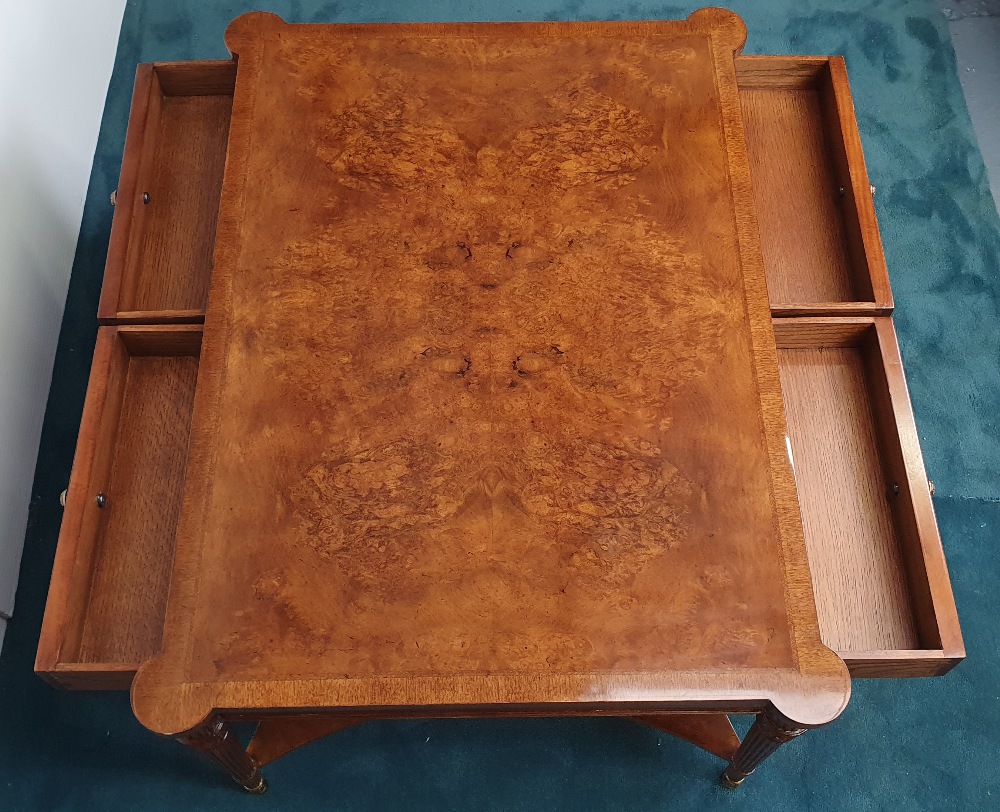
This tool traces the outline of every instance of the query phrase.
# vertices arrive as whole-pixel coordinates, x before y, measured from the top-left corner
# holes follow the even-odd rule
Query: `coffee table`
[[[620,715],[687,732],[689,738],[730,742],[726,711],[759,714],[723,777],[734,786],[782,742],[839,716],[850,695],[848,669],[820,638],[791,466],[734,66],[746,29],[731,12],[704,9],[682,22],[391,26],[289,25],[263,12],[239,17],[226,33],[238,67],[183,499],[160,654],[141,667],[132,688],[133,709],[144,726],[212,754],[248,791],[263,789],[260,765],[306,741],[364,719],[460,716]],[[248,755],[228,727],[235,718],[262,722]]]

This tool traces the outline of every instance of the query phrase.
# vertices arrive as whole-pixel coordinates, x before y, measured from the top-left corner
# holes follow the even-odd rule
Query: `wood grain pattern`
[[[898,495],[891,501],[904,555],[921,638],[925,647],[941,647],[947,669],[965,658],[965,649],[944,553],[935,515],[894,327],[891,318],[875,318],[873,334],[869,334],[866,361],[875,417],[883,426],[892,428],[879,433],[886,479],[899,488]]]
[[[821,73],[828,68],[829,57],[824,56],[772,55],[740,55],[734,60],[739,88],[741,92],[750,89],[772,88],[791,89],[812,87]]]
[[[837,650],[919,647],[908,589],[882,470],[861,352],[857,347],[823,347],[815,349],[782,349],[778,356],[800,503],[823,640]]]
[[[153,311],[135,311],[129,310],[117,311],[114,317],[100,320],[106,324],[133,325],[166,324],[201,324],[204,320],[204,309],[165,309],[161,308]]]
[[[741,91],[762,248],[765,260],[771,305],[803,302],[852,301],[859,299],[853,288],[843,225],[838,208],[838,185],[830,165],[829,147],[823,126],[820,102],[814,86],[796,89],[766,88]]]
[[[732,759],[740,745],[740,741],[728,717],[724,714],[665,714],[657,716],[653,715],[631,717],[635,722],[652,727],[689,742],[727,761]]]
[[[737,65],[763,252],[765,257],[772,313],[783,316],[834,313],[874,315],[892,312],[892,299],[865,164],[843,61],[840,57],[742,57]]]
[[[202,331],[200,327],[181,325],[137,325],[124,327],[116,331],[114,335],[131,357],[171,357],[176,356],[184,358],[193,357],[196,361],[201,351]]]
[[[36,667],[60,684],[82,688],[125,688],[139,664],[158,650],[183,482],[200,342],[200,327],[178,326],[101,328],[70,487]],[[95,501],[99,493],[107,496],[103,510]]]
[[[216,220],[224,167],[235,72],[232,62],[200,62],[192,63],[159,63],[138,68],[99,313],[102,323],[182,323],[202,320],[210,279]]]
[[[828,69],[820,75],[818,86],[824,110],[824,119],[839,187],[844,189],[842,209],[855,288],[874,300],[879,314],[890,314],[893,308],[892,294],[872,194],[873,187],[869,178],[863,151],[845,63],[843,56],[830,57]]]
[[[133,231],[133,220],[139,195],[137,191],[142,173],[143,159],[148,144],[152,144],[152,131],[156,128],[158,113],[158,98],[154,90],[154,72],[151,64],[141,64],[137,66],[121,168],[115,196],[115,207],[98,310],[98,321],[103,324],[114,323],[120,304],[130,242]]]
[[[918,678],[940,676],[947,673],[965,658],[964,647],[959,650],[946,653],[941,649],[862,651],[851,651],[843,655],[853,678]]]
[[[855,677],[927,676],[945,673],[964,657],[965,651],[922,460],[891,317],[818,318],[776,318],[775,327],[799,493],[825,642],[837,649]]]
[[[361,718],[312,716],[310,717],[284,717],[264,719],[259,724],[247,749],[248,754],[255,764],[262,767],[307,744],[363,722]]]
[[[694,528],[665,498],[691,488],[690,465],[662,465],[662,444],[650,442],[648,414],[690,394],[689,380],[706,374],[698,346],[719,339],[720,313],[698,311],[699,285],[671,275],[697,264],[657,228],[661,211],[672,229],[679,211],[655,174],[658,159],[691,156],[643,105],[662,90],[627,48],[611,63],[628,81],[584,72],[526,114],[506,99],[495,107],[508,114],[497,137],[472,110],[450,109],[464,88],[445,87],[440,115],[426,127],[427,101],[393,78],[348,94],[353,106],[332,131],[306,129],[324,171],[334,171],[357,228],[340,241],[323,231],[313,244],[291,244],[275,266],[295,272],[333,256],[346,272],[383,263],[388,270],[330,298],[336,270],[305,287],[272,281],[261,290],[289,312],[243,324],[245,349],[283,329],[282,358],[303,346],[313,378],[298,399],[313,404],[331,362],[331,326],[301,340],[293,320],[325,300],[332,324],[346,315],[372,347],[349,347],[333,366],[365,365],[378,373],[341,396],[375,392],[374,419],[401,418],[414,399],[430,398],[438,410],[422,432],[373,443],[370,423],[355,434],[353,456],[328,447],[273,504],[299,521],[312,570],[275,567],[250,583],[276,638],[303,648],[337,639],[314,621],[354,622],[377,602],[411,611],[413,629],[445,623],[439,641],[455,634],[454,615],[478,612],[498,628],[489,611],[507,604],[508,638],[531,640],[534,651],[499,647],[499,657],[553,671],[504,674],[495,662],[461,673],[467,650],[432,654],[436,675],[406,673],[360,685],[337,679],[305,680],[293,660],[289,679],[209,684],[170,674],[164,685],[138,686],[139,717],[163,733],[194,725],[187,743],[206,745],[244,786],[262,787],[256,768],[362,717],[267,717],[245,754],[217,716],[207,727],[198,715],[223,706],[234,719],[255,720],[276,708],[359,707],[374,717],[620,715],[667,731],[728,759],[738,743],[724,714],[665,714],[664,710],[760,711],[765,693],[802,690],[796,679],[758,669],[740,675],[693,668],[684,673],[628,671],[628,656],[646,658],[642,631],[613,640],[612,663],[597,673],[574,673],[574,661],[593,665],[566,641],[593,644],[596,626],[566,624],[563,615],[595,613],[594,590],[627,596],[620,613],[653,596],[678,614],[704,612],[711,591],[731,586],[725,569],[708,572],[689,603],[670,592],[635,592],[634,579],[671,575],[651,534],[672,554]],[[777,318],[774,325],[795,456],[810,496],[802,502],[824,641],[837,648],[855,678],[945,674],[965,653],[891,320],[869,317],[893,306],[842,59],[822,57],[739,57],[734,62],[775,315],[842,314],[831,318]],[[35,670],[62,688],[124,689],[159,644],[201,329],[137,327],[101,330]],[[230,61],[139,66],[100,313],[109,324],[201,322],[216,226],[197,215],[217,207],[237,65]],[[539,550],[533,537],[508,561],[482,543],[471,587],[447,576],[465,565],[460,542],[428,561],[420,534],[440,544],[472,537],[484,524],[466,518],[484,506],[548,518],[563,546]],[[836,665],[813,647],[810,579],[788,534],[787,509],[782,531],[794,608],[789,619],[805,671],[823,674],[821,710],[781,700],[815,722],[831,718],[847,696]],[[748,191],[731,67],[715,64],[747,301],[759,310],[763,288],[745,233],[758,225],[739,197]],[[456,466],[455,441],[475,440],[466,412],[448,403],[455,394],[492,427],[500,422],[491,399],[503,404],[517,433],[549,432],[540,448],[505,456],[494,448],[472,467]],[[426,38],[524,33],[540,40],[562,37],[565,26],[394,27],[399,34]],[[558,409],[577,413],[592,397],[595,422],[635,411],[624,443],[621,424],[584,440],[544,418]],[[348,572],[353,559],[369,562],[330,617],[308,606],[313,579]],[[522,623],[550,561],[568,577],[549,614],[562,626]],[[448,337],[386,356],[386,337],[406,328],[406,311],[433,303],[423,330]],[[411,629],[383,623],[371,671],[418,659],[397,651]],[[635,233],[603,220],[599,231],[572,215],[622,196]],[[636,324],[668,317],[678,321],[669,353]],[[389,224],[360,221],[372,200],[414,210]],[[534,342],[524,351],[492,323],[496,308]],[[463,333],[449,306],[503,335]],[[648,390],[653,370],[680,369],[657,399]],[[353,27],[342,31],[377,47],[387,27]],[[776,388],[764,385],[763,420],[775,430]],[[286,387],[293,376],[268,355],[263,373]],[[367,325],[355,315],[375,301],[391,318]],[[444,582],[416,592],[409,558],[416,546],[419,578]],[[414,262],[423,276],[410,288],[392,276]],[[748,742],[744,769],[774,747]],[[408,401],[394,404],[391,374],[403,370],[402,384]],[[549,126],[517,129],[548,104]],[[98,511],[92,500],[111,481],[111,510]],[[724,642],[726,669],[747,625]],[[604,274],[608,258],[633,270],[631,277]],[[596,540],[565,554],[567,533]],[[305,102],[328,111],[331,101],[313,88]],[[759,356],[770,328],[750,325]],[[461,56],[482,66],[482,45],[467,46]],[[287,215],[309,216],[286,189]],[[616,33],[647,38],[651,28],[619,26]],[[654,266],[668,289],[647,294]],[[633,340],[645,343],[642,357],[618,351]],[[459,516],[463,536],[438,531]],[[584,24],[576,31],[591,40],[603,27]],[[823,192],[832,183],[846,193],[833,203]],[[256,90],[244,72],[245,111]],[[432,450],[437,436],[453,439],[449,451]],[[541,664],[546,647],[569,656]],[[308,61],[292,61],[292,75],[301,80]],[[592,322],[609,300],[609,324]],[[335,210],[328,222],[340,227],[351,220]],[[439,428],[457,415],[465,430]],[[374,298],[364,285],[386,282]],[[722,52],[735,42],[731,21]],[[408,52],[407,71],[424,55]],[[143,682],[160,677],[154,661]],[[886,482],[900,491],[883,500]],[[124,273],[130,243],[133,273]]]
[[[136,268],[136,284],[131,298],[122,302],[122,310],[204,309],[210,282],[216,220],[225,160],[231,100],[229,96],[166,96],[162,102],[154,166],[147,189],[141,191],[150,195],[144,233]]]
[[[140,670],[132,703],[144,725],[171,734],[196,724],[212,709],[458,707],[471,714],[610,707],[613,711],[758,708],[777,701],[808,725],[836,717],[850,692],[843,664],[820,643],[784,436],[777,367],[753,210],[732,55],[746,33],[737,17],[710,9],[684,23],[448,26],[287,26],[272,15],[246,15],[227,34],[239,66],[187,485],[162,654]]]
[[[873,318],[864,316],[841,317],[775,318],[772,325],[777,349],[810,349],[834,347],[854,347],[873,328]]]
[[[153,64],[163,94],[169,96],[232,96],[236,79],[236,63],[232,60],[193,60],[180,62],[159,62]]]
[[[116,444],[116,456],[107,485],[107,517],[96,559],[80,654],[82,662],[141,662],[159,649],[177,519],[180,507],[197,365],[197,357],[130,357]]]

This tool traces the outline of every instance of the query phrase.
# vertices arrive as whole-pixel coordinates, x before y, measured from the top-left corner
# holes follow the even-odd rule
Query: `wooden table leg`
[[[738,787],[755,768],[783,744],[801,735],[806,729],[797,727],[772,711],[766,711],[757,715],[756,719],[721,778],[722,786],[732,789]]]
[[[630,717],[635,722],[655,728],[671,735],[685,740],[721,758],[727,762],[731,761],[740,745],[740,741],[725,713],[707,714],[652,714]]]
[[[318,716],[314,717],[281,717],[266,719],[261,721],[247,749],[248,756],[261,768],[302,746],[349,727],[362,723],[363,719],[358,718],[330,717]]]
[[[177,737],[180,742],[208,755],[227,771],[238,784],[252,794],[261,794],[266,791],[267,785],[258,766],[250,757],[228,725],[220,717],[213,717],[201,725]]]

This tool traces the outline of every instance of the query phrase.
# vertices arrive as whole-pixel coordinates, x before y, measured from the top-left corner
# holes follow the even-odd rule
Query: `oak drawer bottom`
[[[737,59],[737,74],[758,226],[772,313],[780,316],[886,314],[892,311],[891,294],[844,61],[839,57],[769,57],[745,56]]]
[[[216,226],[226,157],[236,71],[233,61],[143,64],[137,71],[101,300],[98,315],[102,323],[126,324],[157,323],[195,323],[203,320],[211,278]]]

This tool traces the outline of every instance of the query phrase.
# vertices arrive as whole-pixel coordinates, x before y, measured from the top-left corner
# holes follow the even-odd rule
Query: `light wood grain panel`
[[[210,279],[218,205],[225,162],[231,100],[229,96],[168,96],[163,98],[154,171],[147,188],[140,192],[149,194],[144,237],[136,271],[137,277],[134,299],[123,303],[123,310],[204,309]]]
[[[780,349],[831,347],[853,347],[873,328],[874,320],[870,317],[825,317],[804,318],[773,318],[773,326],[776,346]]]
[[[781,357],[784,395],[797,462],[806,459],[806,479],[796,470],[814,577],[818,578],[816,558],[834,577],[816,591],[829,595],[824,638],[839,651],[855,677],[911,677],[944,674],[966,656],[910,403],[891,317],[832,317],[774,318],[774,333]],[[850,598],[855,586],[837,580],[840,555],[866,579],[873,563],[857,556],[856,545],[865,546],[882,572],[867,588],[873,590],[891,589],[880,599],[902,609],[908,603],[913,647],[896,647],[886,639],[866,647],[864,638],[851,635],[852,617],[861,615]],[[868,490],[851,500],[840,483],[856,480]],[[817,510],[824,499],[832,499],[839,512]],[[828,628],[840,629],[838,643],[826,637]],[[826,479],[816,473],[816,459],[824,461]],[[861,523],[868,536],[850,529],[851,522]],[[830,427],[834,416],[853,425]],[[902,629],[890,611],[888,628]]]
[[[823,641],[838,651],[920,648],[909,591],[887,495],[861,352],[858,347],[832,347],[813,349],[780,349],[779,362],[797,485]]]
[[[832,171],[829,146],[823,125],[820,101],[816,88],[809,86],[795,89],[777,88],[743,89],[741,95],[761,241],[771,304],[853,301],[860,298],[854,290],[843,224],[838,206],[838,182]]]
[[[232,96],[234,90],[236,77],[236,63],[232,60],[204,61],[161,62],[153,64],[163,95],[174,96],[223,95]]]
[[[197,365],[196,357],[131,356],[115,447],[116,455],[107,488],[107,519],[96,559],[80,654],[82,662],[140,662],[158,650],[181,496]]]
[[[890,314],[893,304],[862,148],[843,59],[839,57],[741,57],[737,62],[738,73],[773,315],[785,316],[843,313],[874,315]]]
[[[219,199],[224,169],[236,68],[232,61],[146,64],[138,68],[99,313],[101,323],[191,323],[203,320],[211,269]]]
[[[204,320],[204,309],[158,309],[153,311],[133,311],[129,310],[117,311],[112,319],[104,320],[120,325],[180,324],[201,324]]]
[[[741,92],[747,89],[774,88],[788,89],[807,88],[814,85],[819,74],[827,68],[829,58],[825,56],[806,56],[744,55],[736,58],[735,63],[738,82]]]
[[[118,339],[131,356],[177,356],[197,358],[200,352],[202,337],[202,329],[188,325],[122,325],[117,332]]]

